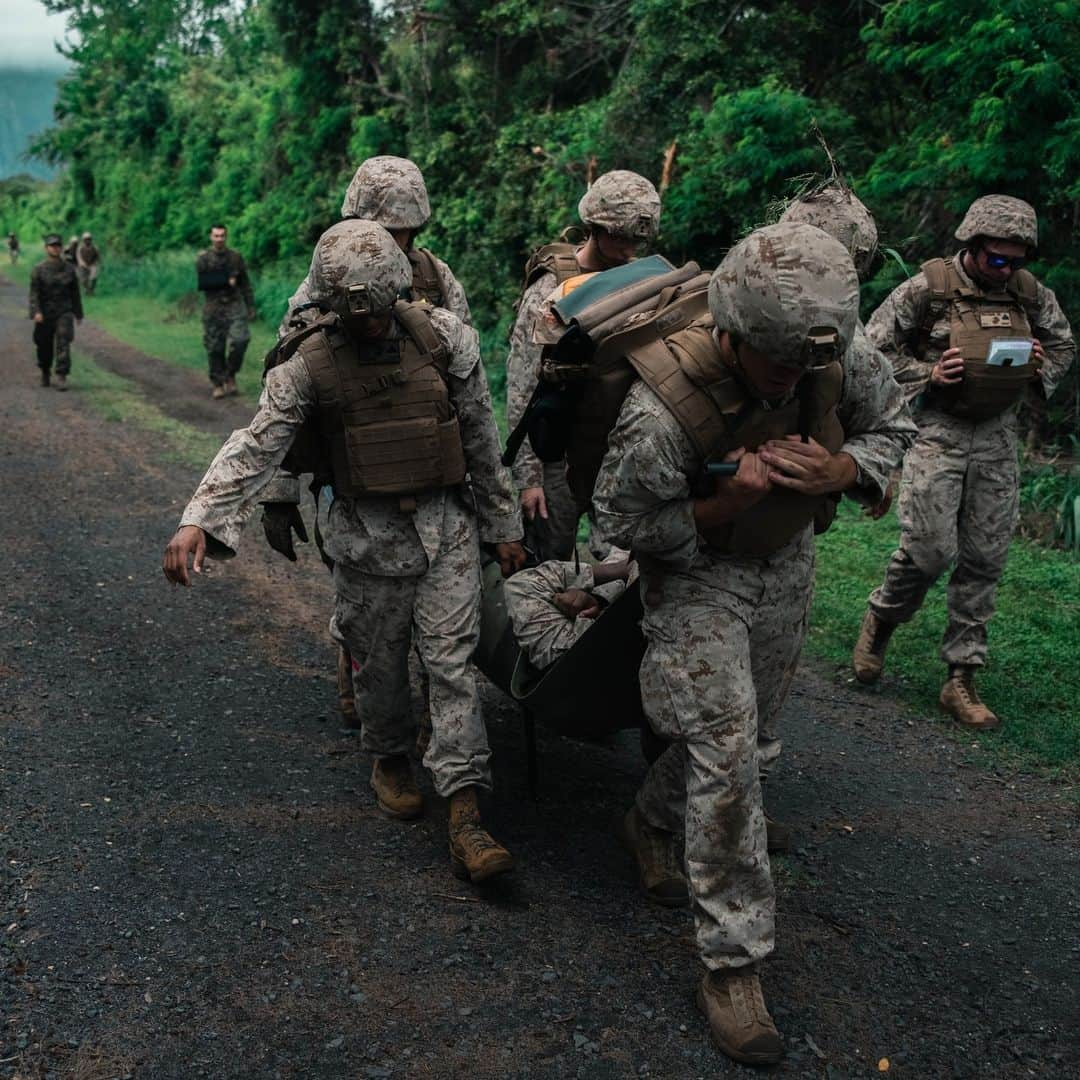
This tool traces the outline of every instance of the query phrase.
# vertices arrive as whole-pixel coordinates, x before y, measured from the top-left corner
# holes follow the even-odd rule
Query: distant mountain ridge
[[[58,83],[64,72],[55,68],[31,69],[0,68],[0,179],[22,173],[45,179],[51,178],[56,171],[43,162],[25,160],[23,156],[28,148],[31,139],[53,124],[53,112],[58,90]]]

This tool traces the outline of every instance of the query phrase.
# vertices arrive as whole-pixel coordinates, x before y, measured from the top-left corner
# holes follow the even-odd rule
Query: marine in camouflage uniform
[[[987,628],[1019,508],[1016,412],[1025,385],[1018,385],[1014,400],[992,416],[972,416],[957,402],[965,383],[978,377],[980,366],[962,356],[954,320],[963,314],[990,328],[982,337],[1033,337],[1036,343],[1027,389],[1048,399],[1073,362],[1075,345],[1068,322],[1052,291],[1028,275],[1029,300],[1024,302],[1018,293],[1022,263],[1037,245],[1037,218],[1031,205],[1009,196],[989,195],[974,201],[955,235],[964,247],[936,272],[954,274],[955,288],[947,295],[935,295],[927,275],[932,264],[892,292],[866,326],[871,340],[890,358],[909,398],[923,402],[917,413],[919,437],[905,459],[899,509],[901,536],[881,586],[872,593],[852,662],[859,681],[873,682],[880,676],[887,644],[895,626],[912,619],[935,580],[955,563],[947,591],[948,619],[940,655],[950,672],[941,693],[941,706],[963,725],[978,729],[997,728],[1000,719],[980,700],[974,684],[975,671],[987,662]]]
[[[85,232],[76,250],[76,263],[80,284],[87,295],[91,295],[96,287],[96,281],[100,272],[100,251],[94,243],[91,232]]]
[[[456,872],[479,880],[511,868],[512,858],[480,825],[476,792],[491,788],[490,756],[470,659],[479,634],[480,541],[494,544],[505,573],[523,563],[520,519],[507,473],[499,461],[499,441],[476,333],[444,309],[423,309],[448,366],[440,379],[460,433],[462,469],[470,475],[472,500],[466,500],[460,483],[419,490],[410,496],[345,495],[356,471],[370,467],[364,456],[334,458],[334,498],[326,525],[326,552],[334,560],[335,606],[330,633],[348,647],[359,668],[355,681],[364,721],[363,744],[375,757],[371,781],[381,807],[393,817],[416,817],[423,809],[407,754],[415,733],[409,711],[407,656],[414,634],[430,680],[433,737],[424,761],[439,793],[450,798],[451,857]],[[259,409],[249,428],[235,432],[221,449],[181,518],[181,526],[167,549],[164,570],[171,581],[188,584],[188,555],[226,557],[235,553],[241,529],[305,421],[318,414],[326,438],[350,446],[372,425],[353,420],[351,392],[343,388],[336,429],[326,429],[328,410],[336,406],[322,396],[310,345],[336,356],[340,348],[355,349],[359,363],[385,363],[386,355],[408,358],[408,314],[394,303],[411,276],[410,264],[388,233],[373,221],[349,220],[331,227],[316,246],[312,293],[336,313],[339,319],[303,342],[293,356],[267,372]],[[427,368],[421,368],[401,382],[391,380],[378,391],[391,399]],[[414,460],[409,451],[396,468],[398,473]],[[362,298],[364,309],[352,308],[354,294]],[[342,361],[353,372],[358,361]]]
[[[447,264],[428,249],[415,247],[414,240],[432,214],[423,174],[411,160],[390,156],[367,158],[357,169],[344,196],[340,218],[373,220],[388,230],[410,261],[413,276],[402,298],[422,302],[450,311],[469,327],[473,324],[465,291]],[[299,511],[300,493],[299,478],[281,469],[263,494],[264,510],[262,522],[269,545],[291,561],[296,561],[293,533],[305,542],[308,536]],[[290,299],[278,331],[279,339],[318,318],[319,306],[312,301],[311,270]],[[337,672],[339,708],[346,727],[360,728],[352,682],[353,662],[344,646],[339,649]],[[427,727],[422,730],[421,741],[428,736]],[[428,683],[422,679],[426,699]]]
[[[56,388],[64,391],[71,364],[70,347],[74,337],[75,322],[83,318],[82,300],[75,268],[61,255],[61,237],[55,233],[45,237],[46,258],[31,271],[29,293],[29,316],[35,323],[33,336],[42,386],[50,386],[52,371],[55,363]]]
[[[254,295],[244,260],[240,253],[226,246],[227,230],[220,225],[210,229],[211,247],[199,253],[196,262],[199,289],[204,292],[203,323],[203,342],[208,356],[209,374],[215,399],[237,393],[235,378],[241,367],[250,337],[249,323],[255,319]]]
[[[651,182],[636,173],[617,169],[600,176],[578,202],[579,219],[589,230],[588,240],[575,252],[580,272],[605,270],[629,262],[638,246],[655,238],[660,220],[660,198]],[[579,511],[567,483],[565,462],[542,463],[525,439],[512,468],[512,477],[519,491],[526,519],[526,544],[540,562],[569,559],[575,548]],[[543,346],[534,342],[534,328],[558,280],[553,272],[544,272],[528,285],[521,298],[511,335],[506,367],[508,427],[513,430],[521,420],[537,385]]]
[[[810,225],[785,223],[758,230],[735,246],[712,276],[709,292],[710,321],[690,330],[709,340],[710,356],[694,356],[739,391],[752,415],[802,414],[802,382],[828,372],[835,397],[828,413],[833,453],[814,437],[785,436],[725,450],[725,459],[739,463],[735,477],[717,478],[706,496],[693,495],[706,460],[661,397],[640,379],[632,385],[610,439],[592,500],[603,538],[631,550],[641,566],[647,648],[641,671],[643,704],[652,729],[673,742],[648,772],[624,826],[627,839],[640,868],[671,866],[668,884],[676,884],[676,834],[685,830],[685,867],[690,886],[700,954],[708,971],[698,993],[717,1045],[735,1059],[761,1065],[781,1057],[781,1041],[765,1006],[755,965],[773,950],[775,910],[760,782],[759,729],[769,727],[784,700],[800,654],[812,590],[814,549],[811,514],[823,511],[840,490],[871,504],[881,499],[890,469],[915,435],[901,390],[874,353],[848,349],[857,321],[858,279],[849,255],[837,241]],[[641,880],[664,901],[665,882]],[[817,342],[826,342],[829,363],[822,364]],[[773,525],[754,525],[772,513]]]

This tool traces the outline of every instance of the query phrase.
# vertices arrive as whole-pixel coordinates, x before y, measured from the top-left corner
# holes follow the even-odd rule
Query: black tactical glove
[[[263,504],[262,524],[268,544],[276,551],[294,563],[297,558],[291,533],[295,532],[300,541],[306,543],[309,538],[297,504],[285,502],[268,502]]]

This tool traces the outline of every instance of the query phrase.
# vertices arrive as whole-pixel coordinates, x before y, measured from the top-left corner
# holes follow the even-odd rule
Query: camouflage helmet
[[[756,230],[732,248],[712,275],[708,293],[709,308],[718,329],[728,331],[756,349],[785,364],[807,366],[842,356],[852,340],[858,316],[859,281],[851,257],[840,242],[817,227],[802,222],[783,222]]]
[[[579,219],[586,225],[598,227],[619,238],[649,240],[655,236],[658,230],[660,215],[660,198],[653,184],[645,178],[631,171],[615,170],[601,175],[589,188],[578,204]]]
[[[339,222],[322,234],[315,247],[310,270],[310,293],[312,301],[321,301],[340,316],[381,314],[387,312],[412,281],[412,265],[387,230],[376,222],[360,219],[348,219]]]
[[[968,243],[979,236],[1022,244],[1030,248],[1036,248],[1038,243],[1037,215],[1033,207],[1025,201],[1007,195],[991,194],[976,199],[970,206],[955,234],[955,238],[962,243]]]
[[[795,199],[788,206],[780,218],[780,222],[803,222],[817,227],[836,239],[847,249],[853,260],[860,279],[870,271],[877,251],[878,235],[874,218],[864,204],[844,185],[833,183],[817,191]]]
[[[419,229],[430,219],[431,212],[424,179],[418,167],[410,160],[392,156],[377,156],[365,160],[356,171],[346,191],[341,210],[342,218],[357,218],[375,221],[387,229]]]

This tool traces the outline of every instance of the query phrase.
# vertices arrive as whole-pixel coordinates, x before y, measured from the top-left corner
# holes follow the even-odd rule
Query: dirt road
[[[238,560],[215,566],[191,591],[170,590],[159,571],[160,555],[199,472],[167,463],[155,435],[100,419],[81,392],[78,360],[68,394],[37,388],[21,291],[0,286],[0,542],[6,555],[0,645],[0,1077],[351,1077],[699,1077],[741,1073],[708,1045],[692,997],[698,975],[690,915],[647,907],[612,833],[613,819],[629,805],[642,765],[633,737],[604,746],[543,739],[541,800],[528,798],[519,720],[493,689],[486,694],[497,781],[491,820],[520,863],[512,884],[484,894],[452,879],[445,851],[445,806],[432,796],[425,819],[404,826],[379,816],[367,785],[368,762],[333,713],[328,578],[310,547],[295,568],[267,552],[256,524]],[[941,725],[811,668],[801,674],[785,714],[786,755],[766,794],[772,813],[800,830],[798,852],[775,863],[779,895],[778,949],[765,974],[765,990],[788,1046],[785,1075],[876,1076],[885,1057],[890,1076],[1063,1077],[1080,1073],[1075,1005],[1080,909],[1075,806],[1059,786],[975,767]],[[148,398],[173,415],[219,430],[203,381],[113,345],[97,330],[93,351],[143,384]]]

